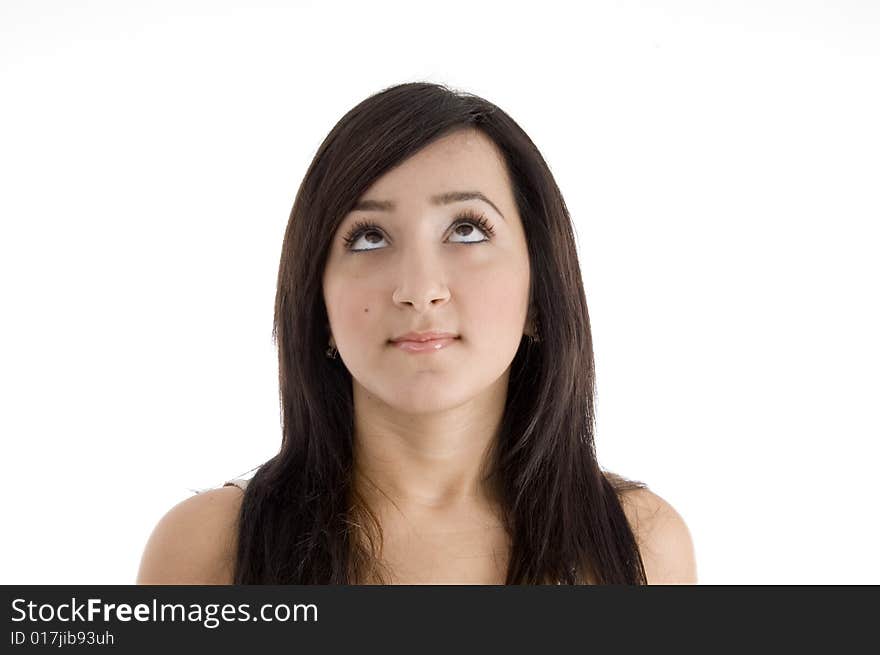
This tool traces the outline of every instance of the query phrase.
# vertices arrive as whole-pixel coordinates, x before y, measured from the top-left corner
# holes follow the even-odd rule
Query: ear
[[[335,341],[333,337],[331,328],[329,322],[325,324],[326,332],[330,335],[329,339],[329,343],[330,345],[335,347]]]

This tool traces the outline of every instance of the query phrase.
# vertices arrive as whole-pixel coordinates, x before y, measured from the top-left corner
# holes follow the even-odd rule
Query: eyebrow
[[[470,200],[479,200],[488,204],[506,221],[505,217],[495,204],[482,193],[478,191],[450,191],[433,196],[430,198],[432,205],[443,205]],[[390,211],[395,209],[396,205],[393,201],[367,200],[359,200],[352,209],[352,211]]]

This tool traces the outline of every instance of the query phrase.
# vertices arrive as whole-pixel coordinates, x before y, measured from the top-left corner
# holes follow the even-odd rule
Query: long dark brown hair
[[[385,581],[381,559],[381,527],[354,484],[352,378],[342,361],[326,357],[329,324],[322,289],[322,277],[332,239],[341,221],[373,181],[433,141],[461,129],[477,129],[492,139],[503,155],[527,241],[531,272],[530,304],[540,341],[534,342],[524,336],[511,364],[506,407],[491,455],[489,474],[496,482],[511,548],[505,584],[646,584],[645,573],[636,538],[622,508],[622,492],[647,486],[599,469],[594,446],[594,359],[589,318],[569,212],[545,160],[529,137],[505,111],[477,96],[432,83],[414,82],[390,87],[362,101],[338,121],[320,146],[299,187],[284,236],[277,285],[273,335],[278,348],[282,439],[279,453],[260,466],[246,489],[239,517],[234,584],[360,584]]]

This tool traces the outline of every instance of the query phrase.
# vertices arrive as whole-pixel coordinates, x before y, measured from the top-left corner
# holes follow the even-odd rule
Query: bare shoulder
[[[671,504],[661,497],[648,489],[634,489],[622,492],[621,497],[624,510],[638,542],[649,584],[697,584],[697,575],[694,546],[690,531],[683,518]]]
[[[236,487],[228,486],[201,492],[180,502],[169,510],[159,521],[149,537],[142,556],[136,582],[143,585],[199,585],[232,584],[234,559],[237,545],[237,520],[244,492]]]

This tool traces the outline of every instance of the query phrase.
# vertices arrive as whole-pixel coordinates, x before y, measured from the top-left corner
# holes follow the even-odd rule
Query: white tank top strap
[[[224,482],[223,487],[230,486],[235,486],[239,488],[243,491],[245,490],[248,483],[250,479],[235,479],[228,481]]]

